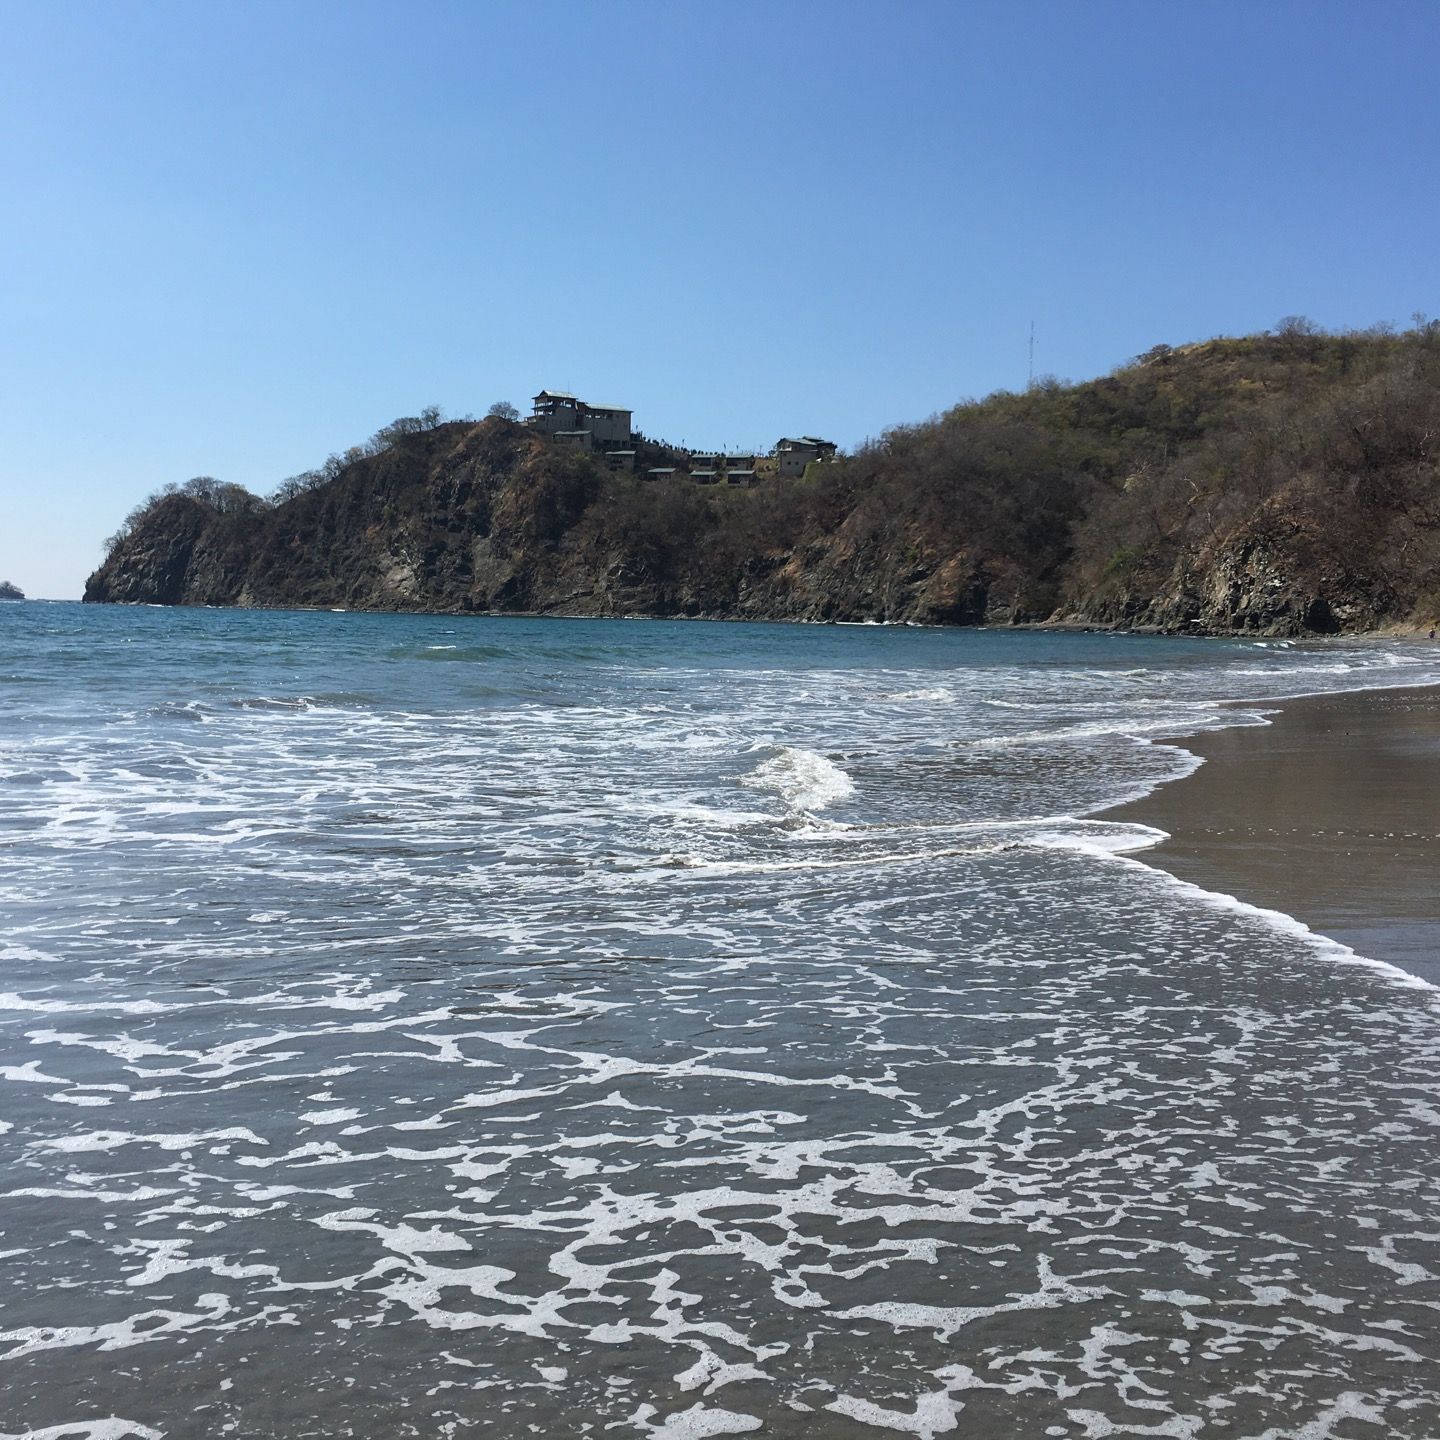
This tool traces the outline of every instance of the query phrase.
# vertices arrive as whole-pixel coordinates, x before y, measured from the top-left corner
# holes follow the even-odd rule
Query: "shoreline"
[[[446,618],[505,619],[689,621],[817,626],[851,626],[968,631],[1119,634],[1148,637],[1269,641],[1289,640],[1301,643],[1326,643],[1377,640],[1436,641],[1436,627],[1427,621],[1392,621],[1375,628],[1327,632],[1283,629],[1271,630],[1175,627],[1127,624],[1102,620],[1064,617],[1040,621],[984,622],[926,622],[905,620],[816,618],[708,613],[628,611],[490,610],[478,609],[315,605],[223,604],[183,601],[92,600],[82,595],[78,600],[48,599],[40,603],[70,603],[112,607],[306,614],[367,614]]]
[[[1267,717],[1262,725],[1239,724],[1208,731],[1177,730],[1145,737],[1145,743],[1173,744],[1195,758],[1195,768],[1138,798],[1085,813],[1092,819],[1146,826],[1165,838],[1123,851],[1129,858],[1214,896],[1292,923],[1363,961],[1373,961],[1440,991],[1440,827],[1440,685],[1397,685],[1216,702],[1222,710],[1244,710]],[[1076,621],[920,626],[907,622],[770,619],[696,615],[613,615],[502,612],[168,605],[98,602],[128,608],[306,615],[331,613],[458,619],[702,622],[983,631],[1163,635],[1145,628],[1100,626]],[[1315,645],[1429,640],[1422,627],[1392,626],[1383,630],[1293,638]],[[1189,638],[1261,640],[1270,636],[1208,633]]]
[[[1440,686],[1410,686],[1337,692],[1236,705],[1266,713],[1268,723],[1152,738],[1181,745],[1202,763],[1138,800],[1096,812],[1096,819],[1144,825],[1165,832],[1167,838],[1130,856],[1201,889],[1285,916],[1369,960],[1382,962],[1440,988],[1440,730]]]

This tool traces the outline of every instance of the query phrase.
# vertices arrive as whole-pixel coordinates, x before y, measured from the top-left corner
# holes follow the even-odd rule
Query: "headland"
[[[1270,334],[1157,347],[1105,377],[1075,385],[1051,381],[961,404],[923,423],[897,426],[846,454],[816,435],[785,436],[765,455],[691,451],[643,436],[631,410],[542,389],[527,420],[503,404],[482,420],[444,421],[435,407],[386,425],[369,441],[283,482],[266,498],[204,475],[161,490],[126,517],[85,591],[87,601],[276,608],[986,625],[1059,623],[1183,634],[1358,634],[1392,626],[1426,631],[1440,623],[1440,453],[1440,321],[1407,331],[1327,334],[1295,324]]]

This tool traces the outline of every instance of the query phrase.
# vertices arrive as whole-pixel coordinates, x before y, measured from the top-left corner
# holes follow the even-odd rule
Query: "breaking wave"
[[[777,794],[792,811],[813,812],[849,798],[855,791],[854,781],[838,764],[816,751],[790,746],[780,746],[740,781],[744,786]]]

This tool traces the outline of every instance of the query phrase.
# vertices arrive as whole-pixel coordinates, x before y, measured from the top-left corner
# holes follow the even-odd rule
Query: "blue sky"
[[[696,446],[766,447],[784,432],[823,433],[845,446],[968,397],[1025,385],[1030,321],[1036,323],[1036,371],[1079,380],[1106,371],[1153,344],[1262,329],[1295,312],[1340,328],[1437,312],[1440,6],[1427,0],[996,3],[751,0],[477,3],[66,3],[0,1],[0,435],[0,573],[36,596],[75,597],[123,514],[159,484],[205,472],[261,491],[428,403],[462,415],[551,386],[630,406],[646,433]]]

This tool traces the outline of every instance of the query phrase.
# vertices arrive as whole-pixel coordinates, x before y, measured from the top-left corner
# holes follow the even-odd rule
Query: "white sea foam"
[[[743,785],[777,794],[793,811],[808,812],[825,808],[852,795],[855,787],[852,778],[836,763],[817,751],[784,745],[777,748],[751,772],[740,780]]]
[[[936,1435],[950,1434],[958,1429],[964,1404],[943,1391],[918,1396],[914,1412],[905,1412],[845,1394],[828,1403],[824,1408],[862,1424],[901,1434],[912,1434],[923,1440],[932,1440]]]
[[[906,702],[916,701],[933,702],[953,701],[956,697],[953,690],[945,686],[930,686],[916,689],[894,692],[886,695],[882,698],[895,701]]]
[[[1173,715],[1144,719],[1134,715],[1118,715],[1109,719],[1045,729],[978,737],[955,743],[981,749],[1006,749],[1016,747],[1061,745],[1066,742],[1099,740],[1112,737],[1133,738],[1150,734],[1192,733],[1221,724],[1220,712],[1212,710],[1203,718],[1197,715],[1182,720]],[[1225,725],[1246,724],[1244,716],[1238,712],[1226,712]]]
[[[715,1406],[698,1403],[685,1410],[673,1413],[657,1424],[650,1421],[649,1416],[654,1414],[654,1407],[646,1406],[633,1418],[653,1440],[708,1440],[712,1437],[755,1432],[763,1428],[762,1421],[756,1416]]]
[[[434,622],[355,616],[299,662],[192,654],[206,725],[151,711],[173,683],[160,672],[112,724],[104,685],[79,691],[73,730],[0,737],[0,767],[45,779],[5,787],[25,831],[0,874],[9,1009],[0,1009],[5,1203],[23,1216],[4,1340],[36,1394],[83,1394],[89,1414],[161,1418],[167,1393],[211,1394],[213,1427],[300,1433],[322,1388],[336,1430],[386,1413],[443,1436],[463,1403],[508,1434],[851,1434],[1202,1434],[1217,1415],[1235,1435],[1440,1430],[1428,1293],[1440,1261],[1423,1188],[1434,1176],[1440,1029],[1413,997],[1310,962],[1315,941],[1123,860],[1160,833],[1085,816],[1197,763],[1155,735],[1244,721],[1284,682],[1236,674],[1228,641],[1213,664],[1132,641],[1085,639],[1068,669],[1030,665],[1025,637],[853,635],[875,664],[822,663],[834,634],[760,632],[761,650],[709,665],[705,626],[640,669],[651,631],[597,627],[592,664],[568,627],[515,621],[484,667],[441,666],[407,691]],[[1417,674],[1407,667],[1310,675],[1306,651],[1239,649],[1240,660],[1323,686]],[[1202,1383],[1222,1370],[1248,1379],[1221,1398]],[[1328,1414],[1351,1391],[1374,1411]],[[377,1363],[352,1364],[357,1332]]]
[[[25,997],[12,993],[0,993],[0,1010],[6,1010],[61,1014],[79,1014],[99,1012],[109,1012],[136,1015],[149,1015],[165,1013],[176,1007],[145,999],[121,1000],[98,998],[87,1001],[71,1001],[40,995]]]
[[[88,1419],[17,1432],[0,1432],[0,1440],[163,1440],[168,1432],[116,1417],[109,1417],[102,1419]]]
[[[239,1142],[263,1147],[270,1143],[246,1127],[232,1127],[227,1129],[189,1133],[139,1133],[120,1131],[95,1131],[43,1139],[34,1142],[37,1149],[69,1154],[110,1151],[132,1145],[151,1145],[166,1151],[191,1150],[200,1147],[208,1148]]]
[[[1004,841],[986,845],[943,847],[886,852],[873,850],[850,857],[820,857],[789,860],[717,860],[698,855],[682,855],[665,857],[675,868],[703,872],[711,876],[734,875],[754,875],[876,869],[889,866],[932,865],[947,860],[995,854],[1015,846],[1019,841]],[[665,873],[662,869],[654,872],[657,878]]]

